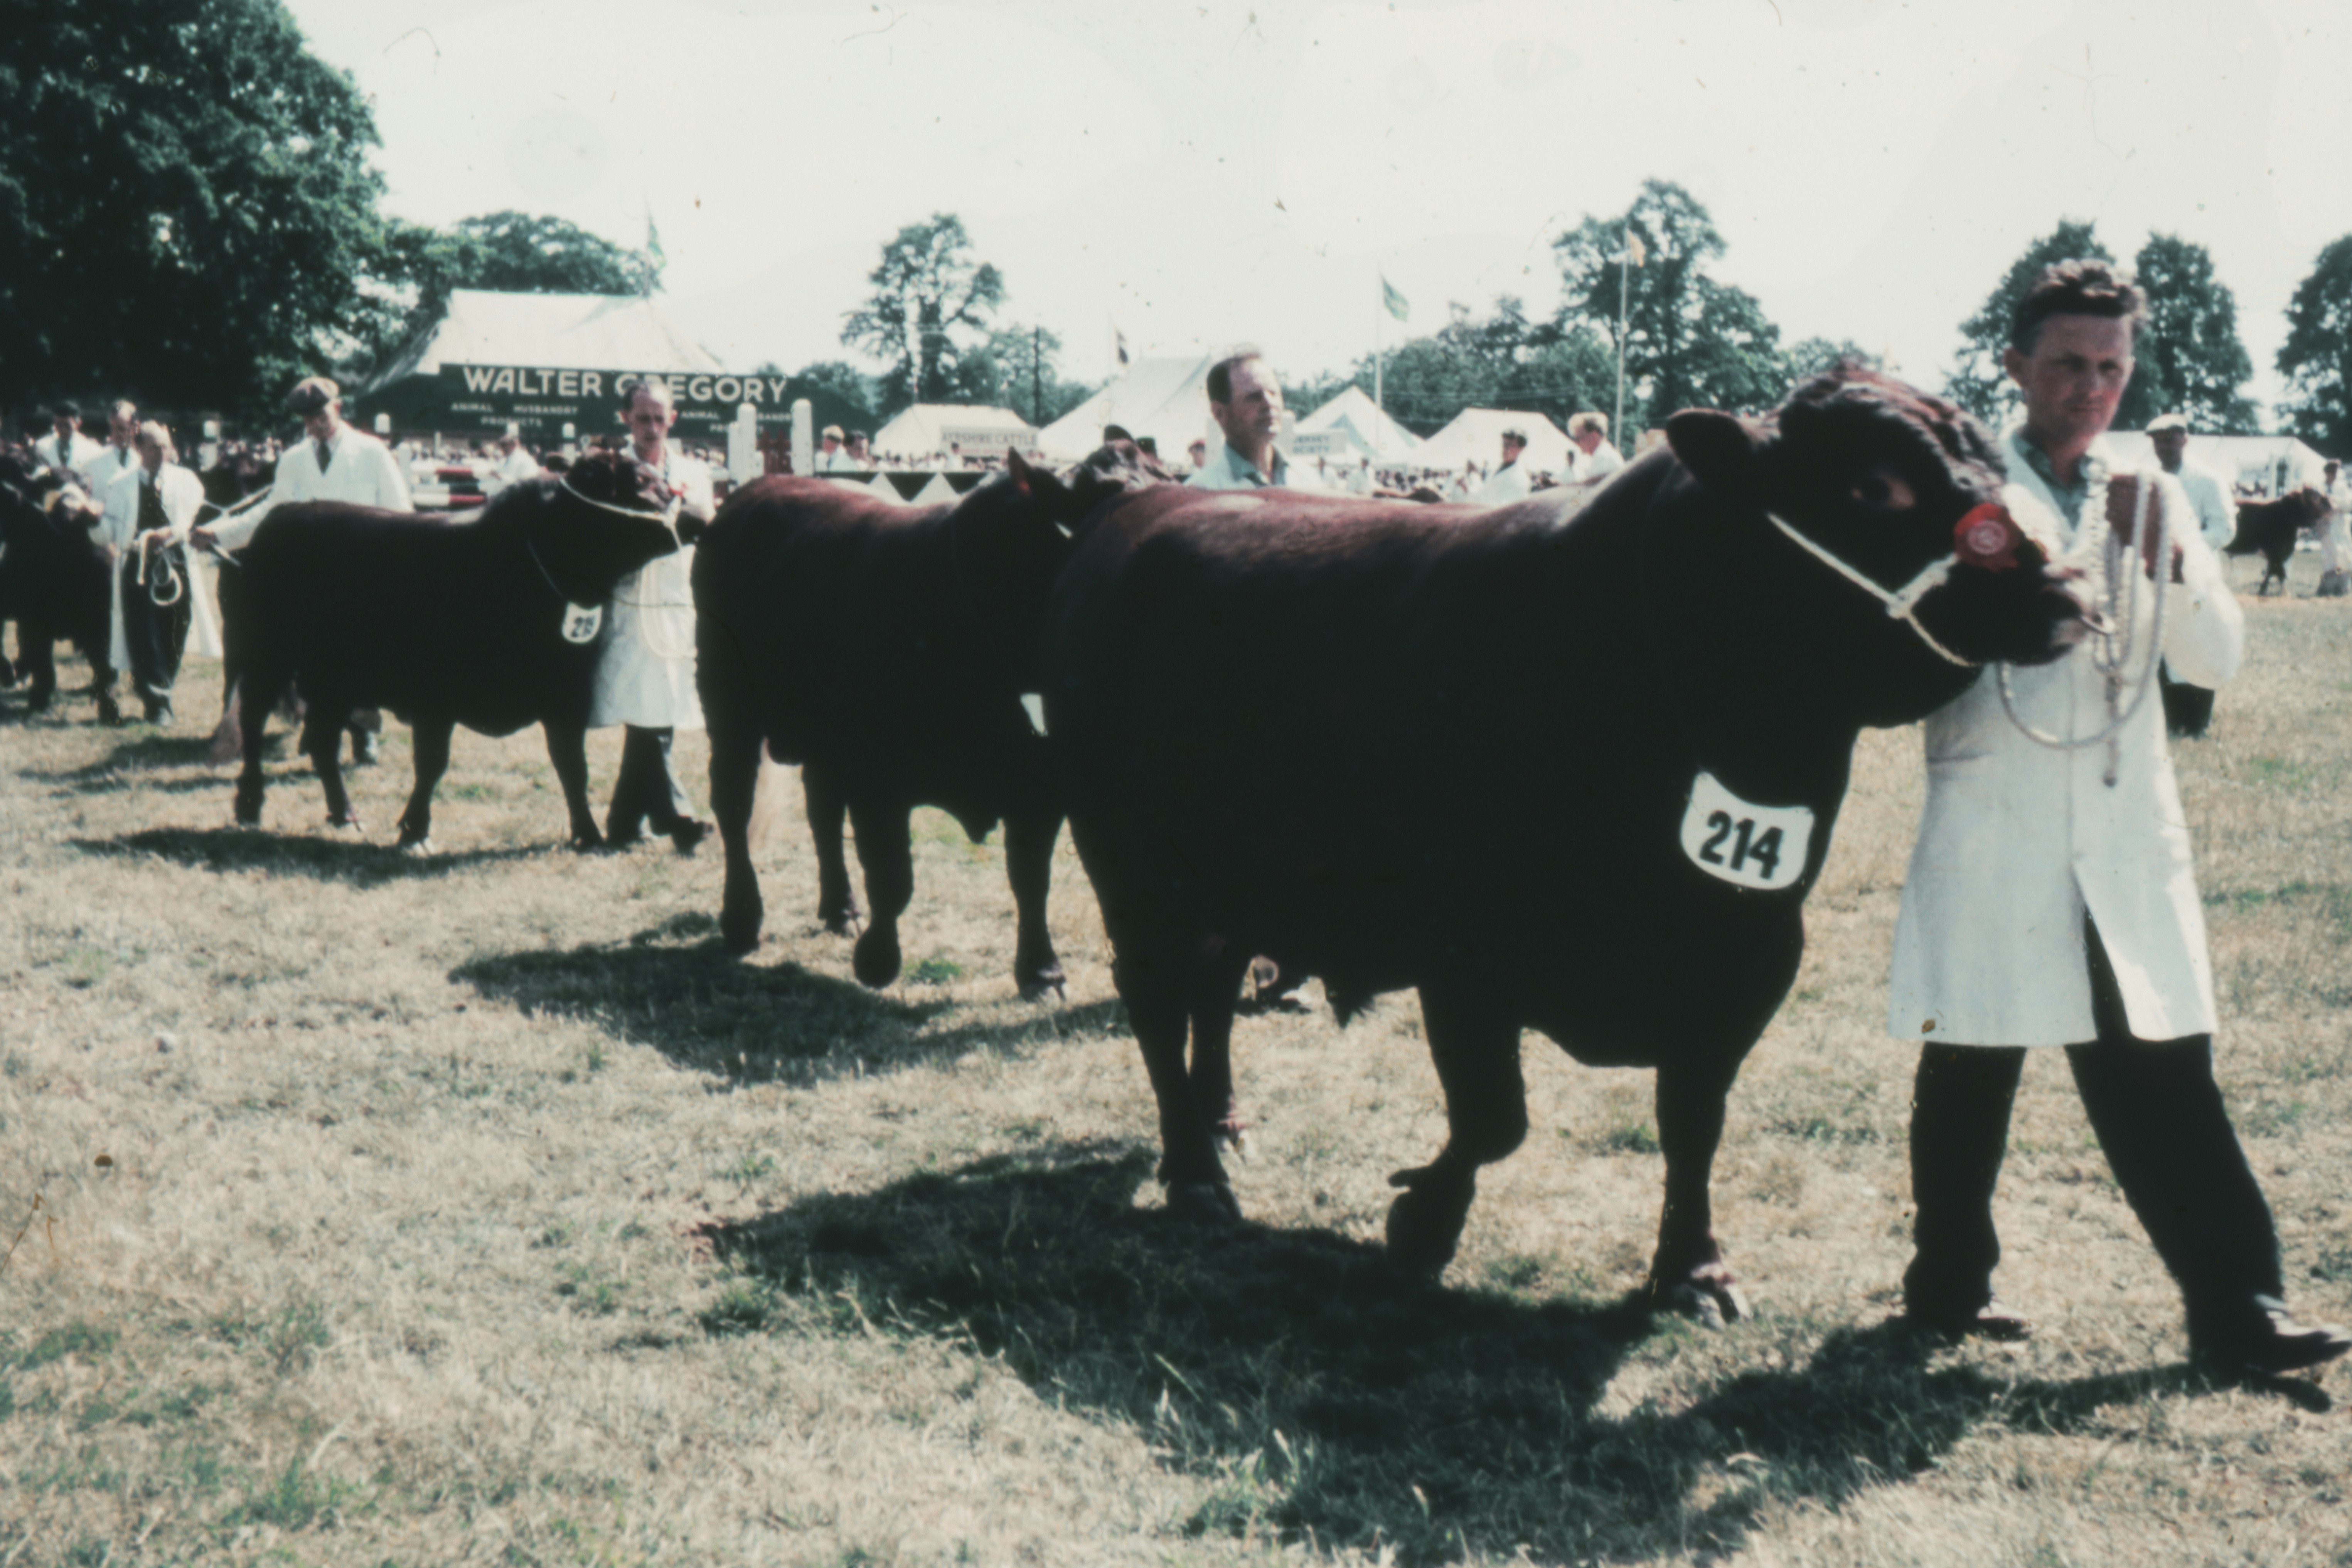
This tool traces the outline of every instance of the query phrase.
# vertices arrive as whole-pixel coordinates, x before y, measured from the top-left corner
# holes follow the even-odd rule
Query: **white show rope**
[[[622,515],[659,522],[670,532],[675,548],[682,552],[686,547],[677,533],[676,521],[683,508],[683,496],[673,496],[666,511],[660,514],[616,505],[585,495],[571,485],[568,477],[559,480],[560,487],[577,500],[592,507]],[[648,651],[657,658],[674,662],[692,658],[695,651],[691,645],[674,648],[660,647],[652,634],[656,621],[641,613],[637,618]],[[690,603],[681,605],[664,601],[628,600],[614,596],[609,602],[638,611],[660,609],[693,609]],[[543,564],[540,565],[543,575],[547,574]]]
[[[2168,597],[2163,579],[2153,584],[2154,608],[2147,646],[2128,705],[2120,703],[2125,671],[2132,662],[2140,580],[2150,572],[2161,571],[2168,579],[2171,543],[2169,509],[2156,506],[2156,566],[2148,566],[2140,547],[2158,488],[2151,476],[2140,476],[2129,539],[2119,539],[2107,519],[2108,477],[2103,468],[2096,471],[2083,505],[2086,531],[2095,529],[2096,549],[2105,575],[2102,609],[2112,630],[2093,633],[2092,661],[2104,678],[2109,721],[2093,736],[2076,738],[2054,736],[2028,723],[2016,709],[2008,665],[1998,666],[1997,681],[2005,713],[2021,732],[2044,747],[2073,752],[2105,742],[2109,752],[2102,782],[2114,788],[2118,777],[2120,731],[2137,714],[2157,682]]]
[[[1946,581],[1956,560],[1948,555],[1933,562],[1899,590],[1891,591],[1847,563],[1774,513],[1765,514],[1776,528],[1817,559],[1885,604],[1889,616],[1906,622],[1926,647],[1956,667],[1979,668],[1979,661],[1966,659],[1948,649],[1920,622],[1916,613],[1918,602]]]
[[[140,542],[140,579],[152,603],[158,608],[167,608],[178,603],[186,594],[187,584],[184,577],[156,548],[153,534],[142,535]],[[154,575],[154,566],[159,562],[163,565],[163,580],[171,586],[168,598],[158,595]]]

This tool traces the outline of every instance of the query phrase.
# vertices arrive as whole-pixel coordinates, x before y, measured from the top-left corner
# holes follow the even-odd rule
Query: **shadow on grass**
[[[1318,1231],[1201,1222],[1134,1205],[1152,1158],[1114,1146],[1072,1143],[914,1177],[868,1195],[814,1197],[754,1221],[709,1229],[715,1255],[740,1276],[702,1319],[714,1334],[805,1327],[806,1317],[975,1345],[1056,1404],[1129,1426],[1177,1467],[1208,1482],[1209,1497],[1186,1525],[1194,1533],[1267,1531],[1293,1542],[1392,1551],[1405,1563],[1510,1557],[1524,1544],[1538,1561],[1643,1560],[1738,1551],[1769,1504],[1830,1507],[1933,1466],[1980,1424],[2058,1432],[2105,1424],[2105,1409],[2168,1387],[2199,1387],[2186,1369],[2045,1384],[2011,1384],[1971,1366],[1933,1366],[1928,1343],[1897,1324],[1831,1331],[1802,1367],[1743,1373],[1673,1414],[1647,1403],[1621,1416],[1595,1409],[1628,1354],[1646,1337],[1697,1331],[1649,1319],[1633,1304],[1445,1289],[1391,1270],[1379,1247]]]
[[[683,914],[621,942],[506,954],[469,962],[450,975],[530,1012],[548,1012],[594,1022],[614,1037],[649,1044],[680,1065],[740,1082],[781,1080],[806,1083],[853,1072],[872,1073],[959,1057],[983,1047],[1016,1051],[1034,1043],[1076,1034],[1108,1034],[1123,1026],[1124,1013],[1115,1002],[1037,1013],[1008,1021],[975,1022],[925,1032],[926,1026],[955,1008],[947,1000],[910,1001],[792,964],[746,964],[725,951],[711,915]]]
[[[162,828],[144,830],[109,839],[74,839],[71,846],[88,854],[113,857],[156,857],[185,866],[217,871],[262,870],[367,887],[400,879],[439,877],[479,864],[524,858],[542,852],[540,848],[478,849],[446,854],[412,855],[387,846],[338,838],[278,835],[249,828],[226,827],[210,829]]]
[[[49,771],[26,771],[26,777],[74,794],[131,789],[173,793],[234,786],[235,763],[215,768],[209,764],[210,733],[133,733],[115,745],[107,757],[76,768]],[[205,766],[204,773],[166,778],[153,776],[160,771]],[[284,752],[284,736],[272,735],[266,753],[276,759]]]

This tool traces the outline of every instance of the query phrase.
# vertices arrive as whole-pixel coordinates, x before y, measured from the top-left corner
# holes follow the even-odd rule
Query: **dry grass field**
[[[1392,1276],[1379,1249],[1390,1172],[1427,1159],[1444,1125],[1412,999],[1392,995],[1343,1034],[1324,1010],[1245,1017],[1235,1047],[1255,1151],[1235,1173],[1248,1224],[1219,1229],[1167,1215],[1150,1176],[1154,1118],[1084,876],[1064,841],[1053,925],[1072,984],[1063,1004],[1016,1000],[1001,852],[923,813],[904,980],[878,994],[852,983],[847,943],[813,929],[814,866],[797,815],[764,860],[771,940],[748,964],[718,951],[718,855],[573,858],[539,737],[459,737],[426,859],[387,848],[409,758],[396,726],[382,768],[355,775],[365,837],[331,833],[307,768],[281,748],[264,833],[231,828],[229,779],[200,761],[216,666],[184,682],[179,731],[97,728],[84,696],[37,720],[0,696],[0,1565],[137,1563],[1718,1563],[1852,1564],[2352,1563],[2352,1415],[2334,1405],[2345,1372],[2261,1388],[2209,1386],[2187,1370],[2177,1299],[2107,1175],[2058,1058],[2032,1061],[2002,1190],[2003,1292],[2043,1328],[2021,1347],[1922,1345],[1888,1323],[1908,1247],[1904,1136],[1911,1051],[1880,1029],[1893,921],[1922,783],[1914,732],[1866,737],[1795,991],[1740,1080],[1717,1176],[1721,1234],[1759,1315],[1720,1335],[1629,1313],[1659,1204],[1646,1075],[1581,1069],[1539,1037],[1526,1046],[1535,1131],[1485,1183],[1458,1259],[1435,1286]],[[2352,1320],[2352,605],[2311,601],[2307,557],[2288,600],[2248,601],[2252,656],[2207,741],[2179,748],[2223,1001],[2223,1084],[2281,1223],[2294,1300],[2312,1317]],[[591,752],[600,802],[618,752],[609,731]]]

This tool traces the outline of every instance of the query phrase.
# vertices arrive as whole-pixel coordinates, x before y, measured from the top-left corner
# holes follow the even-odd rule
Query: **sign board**
[[[354,416],[388,416],[400,430],[501,431],[510,425],[533,445],[546,445],[567,426],[575,426],[584,438],[623,432],[622,414],[629,389],[646,378],[667,382],[678,412],[676,435],[720,444],[740,406],[751,405],[760,426],[790,427],[791,405],[784,395],[790,378],[780,374],[670,374],[626,370],[444,363],[435,374],[411,376],[352,399]]]
[[[1345,433],[1337,429],[1313,432],[1302,432],[1293,437],[1286,447],[1291,458],[1329,458],[1352,456],[1351,445]]]
[[[1017,447],[1024,448],[1034,444],[1035,431],[1025,427],[983,426],[961,426],[942,424],[939,429],[940,449],[957,448],[966,452],[989,451]]]

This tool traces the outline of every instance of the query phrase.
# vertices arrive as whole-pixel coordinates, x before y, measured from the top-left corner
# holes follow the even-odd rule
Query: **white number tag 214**
[[[1809,807],[1759,805],[1743,800],[1704,771],[1696,777],[1681,828],[1681,846],[1687,859],[1706,874],[1738,886],[1763,890],[1790,888],[1800,882],[1808,861],[1815,815]]]
[[[603,606],[567,604],[561,631],[566,640],[574,644],[585,644],[594,640],[600,628],[603,616]]]

